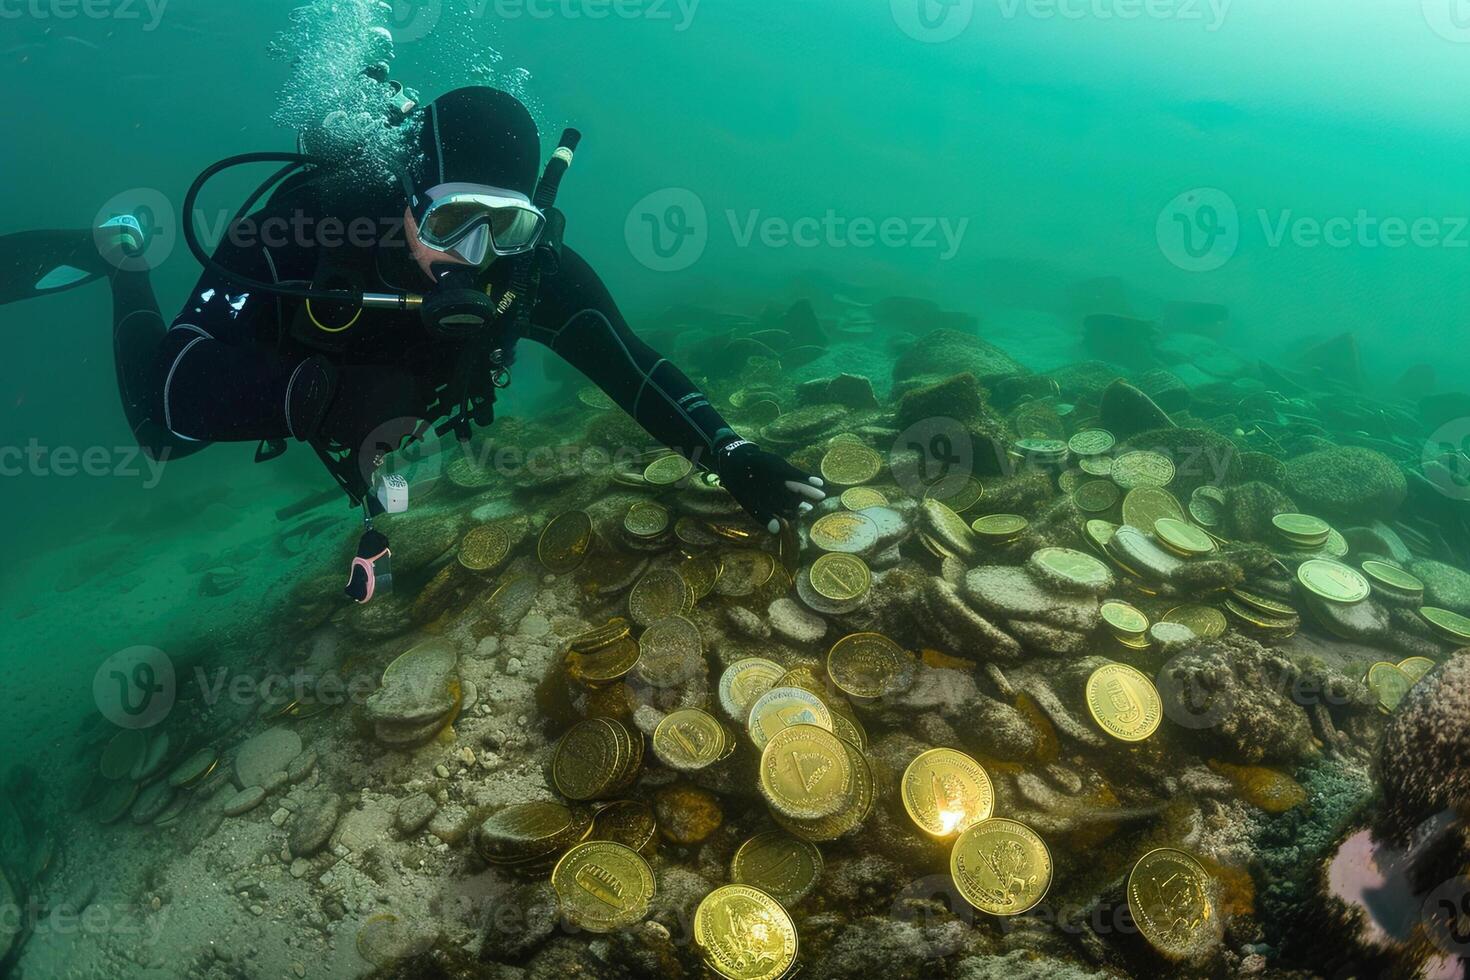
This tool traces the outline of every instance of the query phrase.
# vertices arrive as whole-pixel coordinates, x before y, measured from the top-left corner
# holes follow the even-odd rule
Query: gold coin
[[[722,708],[730,718],[744,724],[749,718],[751,706],[757,698],[771,689],[785,672],[784,668],[772,661],[762,658],[747,658],[734,662],[722,673],[719,683],[719,696]]]
[[[1159,848],[1146,853],[1137,861],[1128,877],[1126,889],[1128,909],[1140,932],[1153,947],[1170,960],[1193,959],[1217,945],[1222,937],[1222,926],[1211,896],[1213,890],[1209,877],[1197,861],[1185,852],[1171,848]]]
[[[784,831],[769,831],[754,836],[739,847],[732,858],[730,873],[731,881],[761,889],[786,906],[794,905],[812,891],[823,873],[824,863],[820,850],[810,842]]]
[[[1078,460],[1078,467],[1088,475],[1106,478],[1111,476],[1114,460],[1111,456],[1099,455],[1100,456],[1084,457]]]
[[[693,470],[693,464],[687,459],[677,454],[666,454],[648,464],[643,473],[644,480],[649,484],[655,486],[669,486],[677,484],[689,477]]]
[[[1309,544],[1318,544],[1326,539],[1331,529],[1326,522],[1313,516],[1295,513],[1276,514],[1272,519],[1272,524],[1284,535],[1295,542]]]
[[[1159,693],[1148,677],[1132,667],[1124,664],[1110,663],[1097,668],[1088,679],[1086,686],[1087,705],[1094,721],[1108,734],[1122,741],[1135,742],[1144,740],[1156,731],[1162,719],[1162,703]]]
[[[916,671],[915,659],[912,654],[887,637],[877,633],[866,632],[851,634],[838,640],[828,652],[827,670],[834,684],[847,695],[862,698],[876,698],[903,692],[912,685]]]
[[[1216,548],[1213,539],[1201,529],[1183,520],[1165,517],[1157,519],[1153,525],[1153,531],[1158,541],[1177,554],[1188,557],[1196,557],[1212,553]]]
[[[1297,610],[1287,604],[1243,589],[1236,588],[1230,590],[1230,594],[1241,604],[1267,616],[1283,619],[1294,618],[1298,616]]]
[[[878,490],[868,487],[850,487],[842,492],[840,499],[841,504],[847,509],[853,511],[859,511],[868,507],[879,506],[885,507],[889,505],[887,497]]]
[[[655,756],[669,768],[685,772],[701,770],[720,760],[725,753],[727,738],[724,728],[713,716],[698,708],[684,708],[670,713],[657,725],[652,738],[652,746]]]
[[[1362,601],[1370,594],[1370,586],[1365,577],[1354,568],[1331,559],[1319,559],[1306,560],[1297,570],[1297,579],[1309,592],[1325,600],[1345,604],[1352,604]]]
[[[579,683],[595,685],[609,683],[627,675],[637,663],[641,654],[639,643],[627,634],[619,639],[588,652],[570,651],[567,658],[567,673],[570,678]]]
[[[1133,637],[1141,636],[1147,632],[1150,622],[1147,616],[1129,603],[1114,600],[1103,603],[1100,609],[1102,619],[1114,632]]]
[[[111,780],[125,779],[142,760],[148,748],[148,734],[140,729],[124,729],[114,735],[103,752],[99,762],[99,771],[104,778]]]
[[[632,504],[624,518],[624,527],[632,535],[642,538],[656,537],[664,533],[670,526],[671,516],[668,508],[651,501],[643,501]]]
[[[630,616],[638,625],[647,626],[657,621],[692,610],[694,603],[693,591],[676,569],[668,566],[658,566],[645,573],[633,587],[628,598]]]
[[[833,707],[829,704],[833,729],[834,734],[855,746],[860,750],[866,751],[868,744],[867,735],[861,724],[857,719],[841,706]]]
[[[977,909],[990,914],[1006,916],[1022,914],[1040,903],[1049,889],[1052,876],[1052,860],[1046,845],[1037,834],[1025,825],[1010,819],[991,817],[972,826],[959,835],[952,848],[950,865],[952,878],[962,897]]]
[[[1370,666],[1365,680],[1377,697],[1381,709],[1388,713],[1393,713],[1414,682],[1409,676],[1396,665],[1388,662],[1377,662]]]
[[[1294,613],[1289,617],[1279,617],[1264,613],[1258,609],[1232,599],[1227,599],[1222,603],[1224,610],[1244,622],[1260,629],[1286,635],[1292,635],[1300,624],[1300,617]]]
[[[1113,583],[1114,577],[1106,565],[1092,555],[1071,548],[1051,547],[1038,550],[1029,559],[1039,570],[1037,574],[1041,577],[1085,591],[1101,590]]]
[[[551,851],[570,844],[585,828],[575,813],[563,804],[547,801],[528,801],[501,809],[482,822],[477,833],[476,848],[487,860],[499,863],[544,856]]]
[[[858,512],[850,511],[837,511],[823,516],[811,525],[808,532],[813,545],[825,552],[857,553],[867,551],[876,545],[880,536],[877,524],[870,518]]]
[[[1420,595],[1424,590],[1424,585],[1421,580],[1400,568],[1383,561],[1366,560],[1361,563],[1361,569],[1371,580],[1393,591],[1410,595]]]
[[[850,793],[853,775],[841,742],[828,728],[811,725],[794,725],[775,733],[763,748],[760,767],[760,788],[767,801],[776,810],[793,819],[813,820],[832,815],[842,809]]]
[[[465,535],[461,541],[458,553],[459,564],[470,571],[490,571],[497,567],[508,556],[511,540],[504,526],[490,524],[474,528]]]
[[[860,443],[842,442],[831,445],[820,463],[820,472],[825,481],[838,486],[849,487],[865,483],[877,476],[882,468],[882,458],[876,451]]]
[[[682,685],[704,669],[704,650],[702,637],[696,623],[681,615],[672,615],[652,623],[643,633],[639,640],[640,654],[635,669],[638,678],[650,686],[664,688]]]
[[[589,841],[574,846],[563,855],[552,872],[551,883],[557,895],[562,914],[568,923],[591,932],[606,933],[625,928],[644,919],[655,894],[655,882],[652,869],[638,852],[622,844],[606,841]]]
[[[1171,609],[1162,616],[1160,621],[1179,624],[1187,627],[1198,636],[1204,639],[1213,639],[1223,635],[1228,627],[1228,622],[1222,612],[1216,608],[1200,604],[1186,604]]]
[[[752,701],[746,730],[757,748],[763,750],[773,736],[785,729],[797,725],[813,725],[830,731],[832,727],[830,710],[821,698],[809,691],[793,687],[774,687]]]
[[[983,488],[980,482],[971,476],[966,476],[961,479],[945,479],[926,488],[925,497],[943,503],[956,513],[963,513],[976,505],[983,497]]]
[[[1130,490],[1124,497],[1121,512],[1123,523],[1146,531],[1152,530],[1157,520],[1164,518],[1184,519],[1185,513],[1178,501],[1169,491],[1157,486],[1142,486]]]
[[[1117,485],[1108,480],[1095,479],[1079,485],[1071,494],[1077,508],[1085,513],[1101,513],[1109,511],[1118,503],[1120,491]]]
[[[993,542],[1010,540],[1018,536],[1028,528],[1029,522],[1023,516],[1008,514],[991,514],[976,519],[971,525],[972,531],[980,537]]]
[[[1084,531],[1090,543],[1100,551],[1106,552],[1106,547],[1119,526],[1107,521],[1098,519],[1087,520],[1084,526]]]
[[[714,889],[699,903],[694,918],[694,940],[707,967],[725,980],[779,980],[787,974],[795,963],[798,951],[798,934],[789,914],[775,898],[760,889],[742,884],[730,884]]]
[[[552,781],[558,792],[567,799],[578,801],[593,799],[607,790],[611,775],[618,770],[620,763],[618,737],[612,725],[607,719],[595,718],[576,723],[559,741],[552,760]]]
[[[1226,501],[1224,492],[1217,487],[1210,485],[1198,487],[1192,494],[1188,506],[1189,516],[1199,525],[1206,528],[1217,528],[1224,520]]]
[[[592,540],[592,525],[590,516],[583,511],[572,511],[553,518],[543,531],[538,542],[538,556],[543,566],[553,573],[561,574],[573,571],[582,564]]]
[[[775,573],[777,566],[776,558],[767,552],[747,549],[729,552],[722,556],[722,572],[714,587],[714,592],[722,596],[739,597],[751,595],[766,584]]]
[[[641,853],[652,849],[657,828],[656,812],[648,803],[632,800],[621,800],[610,803],[598,811],[592,821],[588,836],[589,840],[609,841],[621,844]]]
[[[803,664],[785,671],[775,684],[774,687],[794,687],[809,691],[826,701],[833,693],[829,686],[813,666]]]
[[[1078,432],[1068,440],[1068,446],[1072,453],[1080,457],[1098,456],[1110,452],[1113,448],[1116,441],[1114,436],[1108,431],[1101,429],[1092,429]]]
[[[870,814],[875,798],[875,783],[870,764],[854,744],[843,740],[842,746],[847,756],[849,768],[853,774],[852,789],[849,798],[840,810],[832,815],[814,820],[796,820],[771,809],[772,819],[785,830],[808,841],[831,841],[847,835],[860,827]]]
[[[964,753],[948,748],[935,748],[922,753],[909,763],[904,773],[901,785],[901,797],[908,815],[919,829],[936,838],[948,838],[993,815],[994,803],[993,787],[989,776],[980,764]]]
[[[569,648],[577,652],[588,653],[593,652],[617,642],[630,635],[630,628],[627,620],[620,617],[614,617],[605,624],[574,636],[569,642]]]
[[[854,555],[838,553],[827,553],[817,558],[812,564],[809,575],[812,587],[819,595],[836,602],[845,602],[857,599],[867,594],[870,588],[872,579],[870,569],[863,560]]]
[[[1414,656],[1399,662],[1398,667],[1409,678],[1412,683],[1416,683],[1426,674],[1436,666],[1436,662],[1426,657]]]
[[[1455,642],[1470,642],[1470,619],[1452,611],[1432,606],[1423,606],[1419,611],[1421,616],[1443,635]]]
[[[1115,458],[1109,476],[1125,491],[1147,486],[1164,488],[1175,478],[1175,466],[1169,458],[1159,453],[1150,451],[1133,451]]]
[[[713,590],[723,571],[723,564],[716,558],[705,555],[692,555],[682,560],[677,567],[677,571],[690,587],[696,602],[708,596]]]

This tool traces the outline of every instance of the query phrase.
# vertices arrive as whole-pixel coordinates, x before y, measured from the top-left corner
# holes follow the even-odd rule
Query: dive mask
[[[483,266],[491,255],[500,257],[524,254],[535,247],[546,225],[546,215],[525,195],[516,191],[466,183],[448,183],[439,185],[422,194],[415,193],[405,175],[404,181],[413,215],[417,223],[419,240],[428,248],[440,252],[452,252],[471,265]]]

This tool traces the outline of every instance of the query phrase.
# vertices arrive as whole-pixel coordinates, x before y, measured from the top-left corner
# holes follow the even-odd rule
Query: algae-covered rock
[[[971,373],[955,374],[935,383],[909,389],[900,397],[898,405],[898,425],[906,426],[928,418],[947,417],[966,422],[983,418],[985,414],[984,394],[976,377]]]
[[[1304,454],[1286,462],[1285,489],[1307,512],[1333,517],[1343,517],[1367,520],[1392,516],[1408,494],[1404,474],[1390,458],[1370,449],[1346,446]]]
[[[1275,487],[1263,482],[1253,481],[1230,488],[1227,493],[1225,515],[1226,535],[1231,538],[1257,541],[1271,540],[1274,531],[1271,521],[1277,514],[1295,512],[1298,508],[1291,498]]]
[[[1246,764],[1299,762],[1314,751],[1312,728],[1305,709],[1290,697],[1300,673],[1290,660],[1241,636],[1230,634],[1170,660],[1158,674],[1157,680],[1166,715],[1182,732],[1192,732],[1208,752],[1227,762]]]
[[[803,406],[813,404],[840,404],[859,410],[876,409],[880,405],[869,378],[850,374],[843,374],[835,377],[816,379],[800,384],[796,390],[796,406]]]
[[[1052,370],[1048,376],[1058,384],[1061,396],[1075,402],[1095,403],[1106,389],[1119,378],[1119,370],[1115,365],[1099,360],[1087,360]]]
[[[1125,381],[1119,379],[1110,384],[1100,397],[1099,413],[1102,427],[1110,431],[1119,439],[1127,439],[1140,432],[1170,427],[1174,425],[1168,414],[1143,391]]]
[[[894,362],[893,377],[897,381],[928,374],[949,375],[968,372],[983,384],[1026,371],[1022,366],[1002,350],[974,335],[950,329],[938,329],[919,339]]]
[[[1129,448],[1159,452],[1171,459],[1175,468],[1175,478],[1169,489],[1184,502],[1197,487],[1204,485],[1219,485],[1233,468],[1238,449],[1232,441],[1214,430],[1200,427],[1175,427],[1171,423],[1168,427],[1135,433],[1127,440]]]
[[[1453,610],[1464,615],[1470,615],[1470,573],[1456,567],[1429,559],[1420,559],[1409,564],[1409,571],[1425,584],[1425,604]]]
[[[1166,412],[1173,413],[1188,409],[1191,399],[1190,391],[1178,375],[1168,370],[1158,369],[1142,374],[1137,380],[1137,386],[1157,405]]]
[[[1448,807],[1464,812],[1470,805],[1470,653],[1464,650],[1432,671],[1410,689],[1387,726],[1380,747],[1375,771],[1383,792],[1382,812],[1376,823],[1385,836],[1402,842],[1421,822]]]

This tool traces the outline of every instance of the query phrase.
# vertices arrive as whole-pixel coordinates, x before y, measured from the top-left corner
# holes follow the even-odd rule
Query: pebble
[[[504,671],[509,675],[515,675],[519,673],[522,667],[522,661],[517,657],[509,657]]]
[[[234,770],[238,784],[244,786],[263,786],[266,778],[278,772],[284,772],[303,751],[303,746],[300,736],[291,729],[279,726],[267,730],[251,738],[241,745],[234,760]]]
[[[447,767],[441,763],[435,766],[434,773],[440,778],[449,778],[450,773]]]
[[[316,768],[319,758],[317,752],[313,750],[308,750],[299,756],[286,768],[287,780],[292,784],[300,783]]]
[[[467,766],[472,767],[476,764],[476,757],[472,749],[468,745],[460,748],[456,754],[456,757]]]
[[[804,609],[789,597],[782,597],[772,602],[768,609],[769,621],[772,628],[783,636],[800,643],[810,643],[821,639],[827,631],[827,622],[819,616]]]
[[[290,817],[290,811],[284,808],[279,808],[272,814],[271,821],[278,828],[284,826]]]
[[[223,813],[227,816],[239,816],[253,809],[265,800],[267,794],[264,789],[259,786],[252,786],[236,793],[226,801],[223,807]]]
[[[312,798],[304,808],[293,825],[288,842],[292,854],[297,857],[309,857],[324,847],[335,830],[340,817],[342,802],[341,797],[334,793],[327,793]]]
[[[418,833],[437,814],[438,806],[426,793],[420,792],[400,800],[395,814],[394,825],[401,834],[408,836]]]

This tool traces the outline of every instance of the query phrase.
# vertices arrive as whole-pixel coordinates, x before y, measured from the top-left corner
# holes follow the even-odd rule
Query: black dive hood
[[[512,96],[487,87],[458,89],[425,107],[421,141],[423,152],[405,181],[416,195],[442,183],[467,182],[520,190],[549,215],[581,137],[576,129],[565,129],[557,149],[536,181],[540,141],[528,111]],[[205,250],[191,220],[202,188],[219,173],[240,166],[261,163],[285,163],[249,196],[231,221],[233,227],[270,191],[295,172],[313,168],[330,169],[330,161],[302,154],[261,152],[231,156],[207,168],[191,185],[184,202],[183,237],[201,265],[240,285],[268,294],[323,304],[343,304],[360,309],[418,310],[426,328],[440,337],[459,339],[480,335],[514,308],[520,317],[530,315],[524,301],[534,286],[534,266],[546,246],[512,258],[511,283],[498,300],[492,299],[483,283],[484,271],[470,267],[451,267],[425,292],[362,292],[289,286],[254,279],[224,266]],[[549,242],[553,253],[560,242]]]

